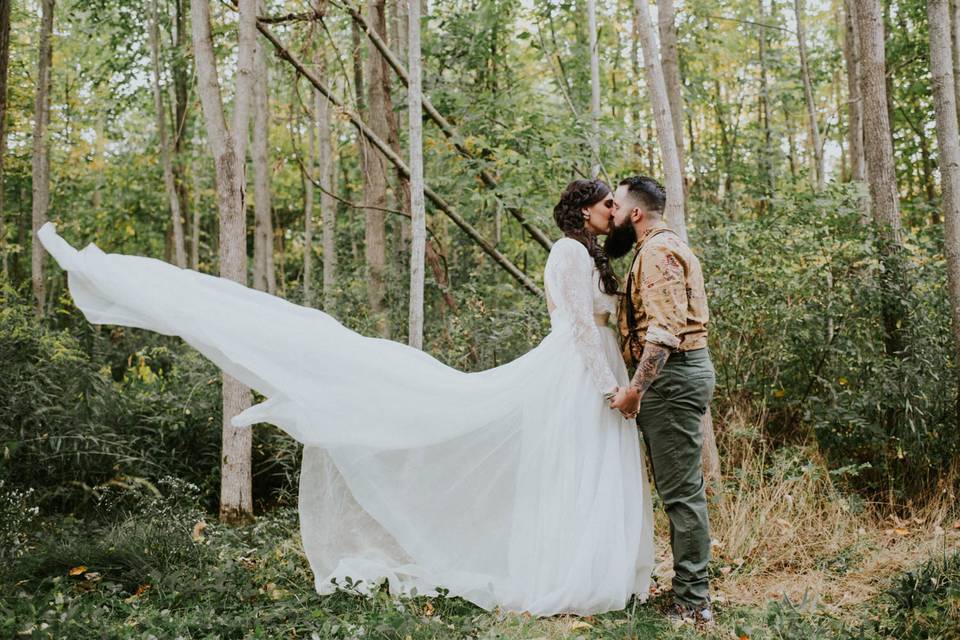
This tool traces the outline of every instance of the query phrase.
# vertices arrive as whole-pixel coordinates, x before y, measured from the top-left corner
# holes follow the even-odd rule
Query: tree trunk
[[[269,127],[270,123],[269,100],[269,71],[266,52],[267,42],[257,40],[255,52],[255,77],[253,93],[254,111],[251,150],[252,162],[254,173],[254,228],[253,287],[272,294],[276,292],[276,281],[273,254],[274,235],[271,214],[271,204],[269,156]],[[262,0],[259,4],[262,12]]]
[[[957,110],[960,111],[960,0],[953,0],[951,19],[953,69],[955,84],[955,102],[957,106]]]
[[[845,34],[843,51],[846,65],[848,93],[848,142],[852,181],[858,183],[866,183],[866,162],[864,154],[863,123],[863,104],[860,87],[860,44],[854,16],[854,6],[852,0],[845,0]],[[859,199],[859,207],[861,211],[861,219],[865,221],[869,220],[869,199],[864,197]]]
[[[10,22],[11,0],[0,0],[0,262],[2,262],[2,275],[4,280],[8,282],[9,276],[5,198],[5,179],[6,135],[7,95],[10,43]]]
[[[160,82],[161,75],[158,0],[151,0],[149,36],[151,55],[154,104],[159,148],[165,189],[170,209],[174,249],[175,263],[178,267],[185,268],[187,263],[180,201],[175,184],[169,143],[167,135],[165,110]]]
[[[687,237],[684,210],[684,189],[671,112],[658,49],[647,0],[635,0],[635,10],[638,14],[639,34],[644,55],[647,83],[651,98],[666,185],[667,199],[665,218],[672,229],[686,241]],[[700,427],[705,445],[703,452],[703,463],[705,476],[712,479],[719,478],[719,463],[711,415],[708,411]],[[683,126],[681,121],[677,126]]]
[[[236,91],[234,105],[233,136],[228,129],[224,114],[217,68],[212,42],[208,0],[192,0],[191,6],[198,89],[215,167],[218,209],[220,216],[220,276],[246,284],[245,197],[245,154],[252,84],[253,51],[256,37],[255,24],[256,0],[240,0],[239,44]],[[221,467],[220,518],[228,522],[240,522],[252,518],[251,428],[237,429],[230,424],[231,418],[250,406],[250,391],[227,374],[223,374],[223,429]]]
[[[635,0],[635,10],[638,14],[639,35],[643,51],[647,83],[656,126],[657,139],[660,147],[667,198],[665,218],[670,227],[686,241],[687,237],[684,207],[684,192],[673,122],[655,33],[650,16],[648,0]]]
[[[201,191],[200,174],[197,166],[194,164],[190,168],[190,172],[192,179],[192,190],[193,194],[192,213],[191,254],[190,261],[191,269],[195,270],[199,270],[199,251],[201,227],[201,218],[200,214],[201,200]],[[199,145],[195,143],[194,145],[195,152],[199,153]]]
[[[421,102],[422,78],[420,34],[420,0],[409,0],[408,13],[409,26],[408,39],[410,81],[408,93],[409,140],[411,203],[411,255],[410,260],[409,345],[419,349],[423,347],[425,252],[426,240],[422,127],[422,107]]]
[[[385,307],[386,291],[386,245],[385,212],[387,205],[387,179],[385,161],[381,154],[365,145],[366,161],[366,180],[364,192],[364,202],[367,207],[365,218],[365,255],[367,270],[367,283],[368,301],[378,334],[387,339],[391,334]],[[371,51],[366,60],[365,77],[367,85],[367,119],[373,132],[384,140],[390,141],[389,106],[389,94],[386,90],[385,63],[382,58]],[[386,31],[384,0],[367,0],[368,24],[383,39]]]
[[[906,262],[903,256],[900,214],[887,103],[884,37],[884,26],[880,8],[880,0],[853,0],[860,46],[861,74],[861,90],[863,98],[864,151],[866,160],[872,211],[879,237],[882,266],[881,285],[883,298],[882,307],[885,350],[889,356],[903,351],[902,324],[905,320]]]
[[[809,124],[810,142],[813,154],[816,189],[819,193],[825,186],[824,162],[816,108],[809,68],[805,36],[805,30],[803,17],[802,0],[794,0],[794,6],[802,76]]]
[[[313,307],[313,232],[314,178],[313,174],[317,165],[316,121],[320,119],[315,100],[312,112],[308,110],[308,123],[306,130],[308,139],[307,146],[307,160],[301,176],[303,182],[304,198],[304,234],[303,257],[303,305],[309,307]],[[316,63],[318,59],[319,46],[315,44],[314,57],[315,66],[320,67]],[[310,95],[314,96],[318,93],[311,86]],[[299,126],[299,115],[296,120]]]
[[[765,12],[764,0],[758,0],[759,20],[759,58],[761,89],[760,99],[761,103],[762,126],[764,134],[764,140],[763,159],[761,163],[764,181],[764,192],[766,207],[770,206],[770,201],[775,191],[775,176],[773,163],[774,155],[772,142],[771,115],[769,100],[769,86],[767,72],[767,61],[766,57],[767,39],[765,24],[766,17]]]
[[[677,39],[676,12],[673,0],[661,0],[658,4],[658,11],[661,52],[661,60],[674,131],[674,136],[681,176],[681,181],[684,186],[685,208],[686,204],[687,185],[685,159],[685,148],[683,130],[684,116],[684,108]]]
[[[322,231],[323,253],[323,301],[324,309],[331,313],[336,302],[337,278],[336,228],[336,202],[332,195],[334,186],[335,166],[332,140],[330,99],[315,90],[315,110],[318,128],[318,140],[319,180],[322,191],[320,199],[323,233]],[[325,69],[325,60],[321,57],[321,69]]]
[[[32,176],[32,287],[35,303],[35,312],[38,317],[43,316],[45,299],[44,262],[45,253],[41,244],[36,238],[36,232],[47,222],[49,202],[50,172],[48,127],[50,120],[51,65],[52,59],[52,34],[55,4],[55,0],[41,0],[42,14],[40,26],[33,137]]]
[[[592,178],[596,178],[600,175],[602,165],[600,159],[600,119],[601,115],[599,59],[596,8],[596,0],[587,0],[588,25],[590,54],[591,90],[591,134],[590,138],[591,160],[591,167],[590,174]]]
[[[957,78],[954,73],[951,57],[949,26],[950,20],[947,0],[928,0],[928,17],[930,44],[930,60],[933,94],[936,117],[943,201],[943,216],[945,227],[945,251],[947,263],[948,286],[956,362],[960,364],[960,133],[958,129],[958,104],[956,98]]]

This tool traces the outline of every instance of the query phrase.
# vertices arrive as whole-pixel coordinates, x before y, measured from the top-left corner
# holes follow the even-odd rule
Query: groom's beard
[[[615,222],[611,222],[611,229],[606,238],[604,244],[604,249],[608,257],[612,259],[617,259],[627,254],[635,245],[637,241],[636,231],[631,221],[628,218],[623,225],[618,226]]]

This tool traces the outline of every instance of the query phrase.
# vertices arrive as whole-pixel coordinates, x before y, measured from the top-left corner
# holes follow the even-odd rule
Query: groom
[[[613,223],[604,248],[612,259],[634,252],[618,314],[624,359],[637,368],[629,386],[619,390],[610,405],[629,417],[635,416],[648,450],[656,487],[670,522],[670,537],[675,573],[673,580],[674,601],[672,614],[681,619],[708,622],[713,620],[708,590],[707,565],[711,549],[701,459],[702,448],[701,421],[713,392],[715,378],[707,347],[708,308],[700,262],[682,239],[667,226],[663,219],[666,197],[663,187],[651,177],[635,176],[622,180],[614,195]]]

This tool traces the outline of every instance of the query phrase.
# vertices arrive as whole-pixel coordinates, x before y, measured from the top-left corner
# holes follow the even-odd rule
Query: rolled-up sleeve
[[[680,345],[680,335],[686,324],[688,307],[685,277],[680,255],[670,247],[670,243],[659,243],[649,248],[649,254],[644,258],[641,269],[641,288],[640,293],[645,313],[649,321],[645,338],[647,342],[659,344],[674,350]]]

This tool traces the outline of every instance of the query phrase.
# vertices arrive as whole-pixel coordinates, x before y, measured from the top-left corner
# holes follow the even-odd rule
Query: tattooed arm
[[[661,372],[671,352],[669,348],[659,344],[648,341],[644,346],[643,352],[629,387],[619,390],[611,404],[612,408],[619,409],[624,416],[631,417],[637,413],[643,395]]]
[[[643,352],[635,373],[631,381],[631,386],[636,390],[641,397],[645,393],[662,370],[671,352],[670,349],[662,345],[648,341],[644,346]]]

